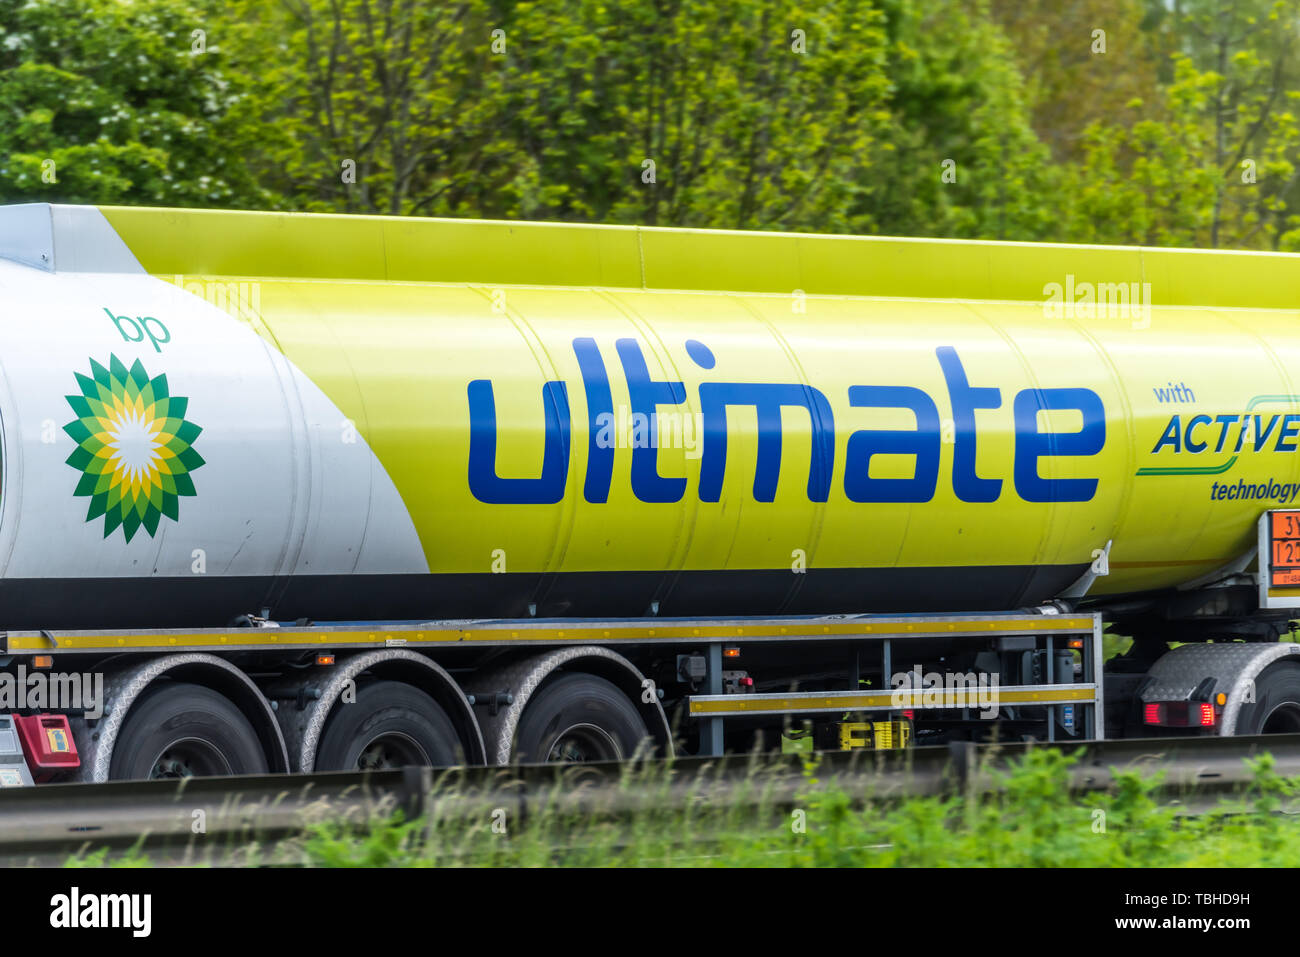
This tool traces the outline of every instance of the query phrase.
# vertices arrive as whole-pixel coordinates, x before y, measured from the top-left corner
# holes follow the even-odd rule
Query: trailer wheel
[[[410,685],[394,681],[379,681],[360,687],[355,703],[338,703],[327,721],[316,753],[315,768],[319,770],[366,770],[421,766],[446,767],[464,763],[463,752],[456,730],[446,713],[428,694]]]
[[[524,709],[516,733],[515,760],[525,762],[582,763],[596,761],[619,761],[632,756],[641,742],[650,735],[634,704],[611,682],[592,674],[561,674],[543,686]]]
[[[211,689],[191,683],[164,683],[142,695],[131,709],[114,745],[109,774],[110,779],[127,780],[269,773],[268,764],[256,732],[248,720],[231,701]]]
[[[1300,733],[1300,668],[1289,662],[1281,662],[1265,669],[1256,680],[1254,689],[1255,703],[1243,705],[1237,722],[1236,733],[1242,735],[1285,733]]]

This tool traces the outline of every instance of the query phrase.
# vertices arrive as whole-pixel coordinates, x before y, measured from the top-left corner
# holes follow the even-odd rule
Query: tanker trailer
[[[643,742],[704,752],[791,733],[794,716],[828,747],[987,737],[994,726],[1040,737],[1300,730],[1300,669],[1287,640],[1300,583],[1288,580],[1282,523],[1300,495],[1296,312],[1300,261],[1289,255],[446,220],[36,205],[0,208],[0,382],[0,614],[11,671],[80,665],[104,679],[106,709],[9,704],[19,777],[111,777],[482,761],[627,757]],[[162,733],[197,703],[216,733],[198,749]],[[998,689],[995,704],[925,693],[954,674]],[[1100,630],[1107,625],[1134,643],[1103,667]],[[43,745],[48,720],[66,720],[71,757]]]

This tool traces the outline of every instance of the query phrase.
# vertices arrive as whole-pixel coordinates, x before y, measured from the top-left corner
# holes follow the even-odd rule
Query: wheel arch
[[[1215,693],[1224,692],[1228,696],[1218,723],[1217,735],[1234,736],[1247,693],[1266,670],[1282,663],[1300,664],[1300,644],[1279,642],[1275,643],[1257,643],[1187,644],[1171,650],[1157,660],[1147,674],[1151,679],[1140,693],[1140,702],[1186,700],[1207,676],[1215,679]]]
[[[122,728],[142,695],[162,679],[181,680],[203,686],[227,698],[250,721],[273,774],[290,771],[289,753],[274,708],[250,677],[222,658],[202,653],[177,653],[131,663],[107,672],[104,679],[103,716],[92,724],[84,717],[73,720],[81,734],[76,737],[82,746],[81,781],[103,782],[108,780],[114,749]]]
[[[560,673],[587,673],[608,680],[627,696],[642,717],[653,740],[665,756],[672,756],[673,748],[670,726],[657,693],[648,704],[643,698],[645,676],[631,661],[614,651],[598,646],[579,646],[552,650],[521,659],[474,679],[467,689],[474,694],[484,696],[505,692],[511,696],[510,702],[494,714],[486,713],[481,720],[489,763],[504,765],[509,763],[519,722],[527,706],[548,679]]]
[[[280,723],[295,763],[294,771],[309,772],[313,770],[321,736],[346,686],[362,673],[369,672],[379,678],[406,683],[430,695],[446,712],[458,734],[469,764],[484,764],[487,756],[483,736],[475,713],[465,693],[447,671],[428,657],[405,649],[384,649],[360,654],[340,660],[320,686],[320,694],[301,711],[292,705],[279,710]],[[303,681],[320,682],[320,674]]]

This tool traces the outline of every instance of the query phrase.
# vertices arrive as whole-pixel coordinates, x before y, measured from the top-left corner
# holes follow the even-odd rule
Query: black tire
[[[1300,733],[1300,666],[1290,662],[1278,662],[1264,669],[1255,684],[1255,703],[1244,704],[1239,714],[1234,733],[1238,735],[1281,733]]]
[[[464,763],[463,749],[454,726],[444,710],[426,693],[410,685],[394,681],[377,681],[359,688],[355,703],[338,703],[326,723],[316,754],[315,770],[359,770],[419,766],[448,767]]]
[[[612,683],[596,675],[563,674],[545,683],[526,706],[516,731],[514,760],[521,762],[579,763],[604,760],[623,760],[633,756],[639,744],[649,736],[645,724],[633,703]]]
[[[130,710],[114,744],[109,773],[110,780],[128,780],[220,775],[268,774],[269,768],[265,752],[251,723],[231,701],[209,688],[189,683],[163,682],[144,692]]]

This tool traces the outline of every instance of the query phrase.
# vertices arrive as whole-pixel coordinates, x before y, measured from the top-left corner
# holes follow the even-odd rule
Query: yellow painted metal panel
[[[105,215],[148,271],[160,275],[255,277],[261,291],[257,328],[355,420],[403,496],[433,572],[487,572],[501,553],[513,572],[785,570],[803,560],[809,568],[1084,567],[1112,540],[1111,573],[1093,586],[1100,593],[1168,587],[1201,576],[1249,549],[1258,512],[1278,502],[1225,494],[1249,486],[1300,488],[1300,457],[1279,438],[1300,405],[1290,370],[1300,358],[1300,259],[1287,255],[716,232],[688,230],[104,208]],[[704,495],[706,463],[698,444],[660,445],[653,482],[685,482],[680,498],[653,502],[635,488],[635,438],[618,429],[606,497],[586,495],[595,423],[575,342],[590,338],[606,371],[614,412],[636,411],[618,343],[633,340],[653,383],[680,383],[681,399],[655,407],[694,424],[711,385],[782,385],[822,394],[833,419],[831,477],[824,502],[811,493],[818,431],[809,410],[788,405],[779,411],[781,446],[773,501],[758,496],[754,468],[763,446],[754,405],[727,412],[725,466],[717,500]],[[467,388],[474,381],[491,383],[496,425],[495,469],[502,479],[536,479],[544,454],[548,382],[565,389],[568,444],[563,498],[539,504],[486,502],[466,484],[471,441]],[[850,456],[855,434],[923,431],[909,408],[848,401],[850,388],[916,389],[934,403],[942,434],[934,493],[914,500],[858,502],[847,490],[851,462],[873,481],[919,475],[916,453]],[[1025,457],[1012,405],[1045,390],[1086,390],[1105,406],[1105,444],[1096,452]],[[962,413],[938,351],[953,349],[969,387],[998,397],[973,413],[973,478],[999,484],[992,501],[973,501],[957,491]],[[1124,288],[1146,302],[1121,315],[1051,314],[1042,303],[1052,285]],[[1096,483],[1095,493],[1038,502],[1021,492],[1034,479]],[[1040,411],[1036,431],[1065,438],[1080,429],[1081,409]],[[1237,441],[1255,414],[1274,425],[1266,441]],[[691,343],[706,345],[715,365],[700,366]]]

